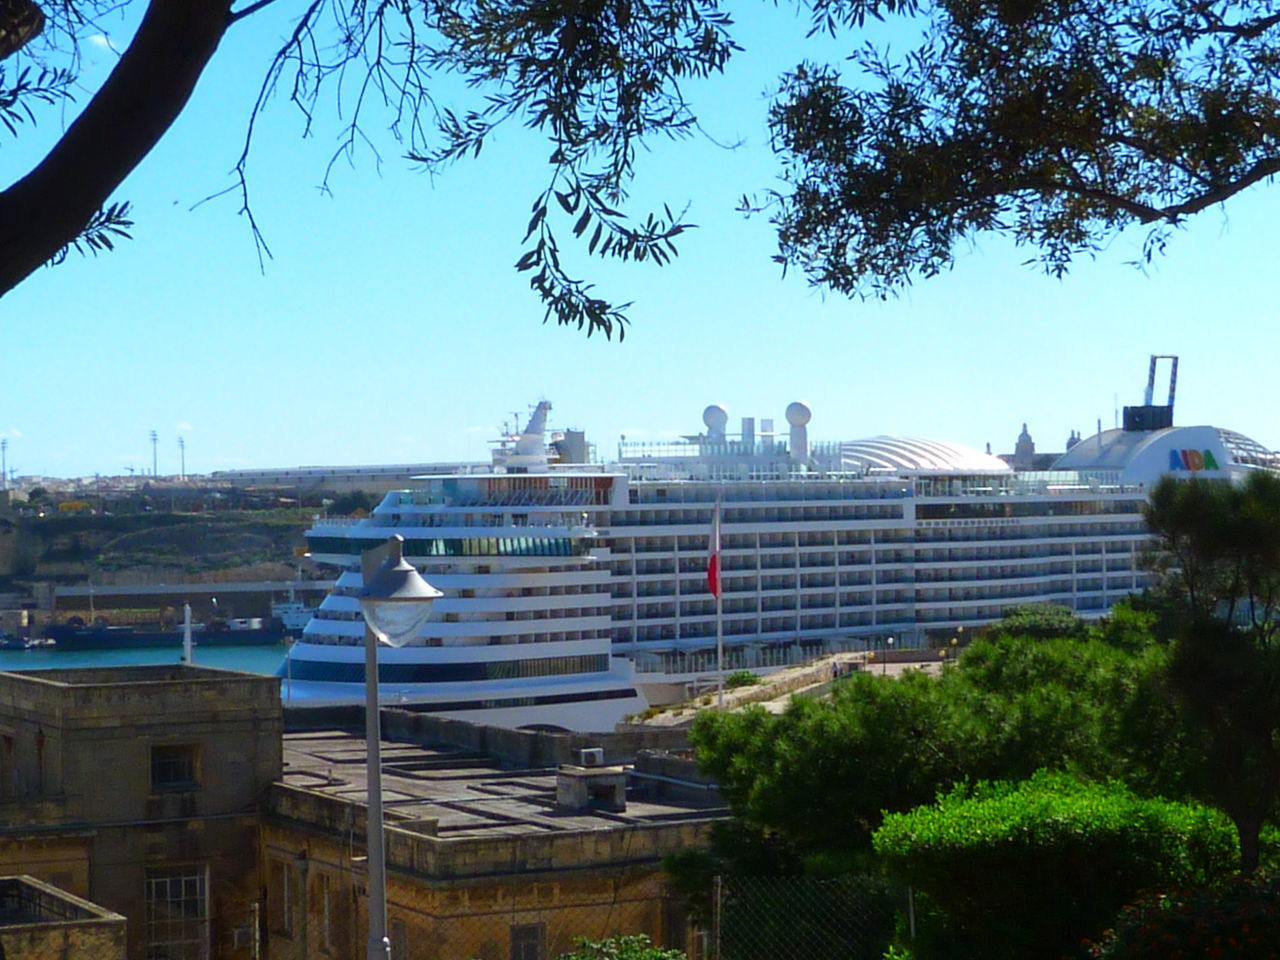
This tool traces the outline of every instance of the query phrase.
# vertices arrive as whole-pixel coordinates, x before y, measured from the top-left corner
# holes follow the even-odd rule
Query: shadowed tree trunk
[[[152,0],[132,42],[104,84],[48,155],[28,174],[0,194],[0,296],[8,292],[78,236],[100,208],[166,132],[187,103],[200,76],[229,25],[231,0]]]

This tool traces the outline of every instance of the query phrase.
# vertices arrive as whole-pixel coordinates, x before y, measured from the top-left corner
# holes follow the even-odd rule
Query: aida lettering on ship
[[[358,609],[358,555],[396,533],[405,537],[405,554],[443,594],[417,642],[379,655],[383,696],[421,710],[502,725],[604,730],[629,713],[715,686],[716,604],[712,583],[721,585],[726,669],[766,672],[828,652],[863,648],[892,636],[902,645],[943,639],[996,620],[1010,605],[1052,601],[1093,619],[1148,581],[1138,561],[1147,537],[1140,512],[1148,487],[1162,475],[1234,478],[1254,469],[1277,469],[1276,454],[1238,433],[1209,426],[1172,427],[1172,407],[1075,443],[1046,470],[1015,470],[1004,460],[961,445],[909,437],[878,436],[856,441],[809,442],[809,407],[791,403],[783,433],[770,420],[743,419],[739,433],[729,433],[723,407],[706,408],[702,431],[668,443],[623,443],[613,465],[585,463],[586,444],[545,443],[545,402],[517,441],[501,441],[488,468],[416,479],[413,490],[389,494],[369,517],[356,521],[318,518],[307,532],[312,558],[344,569],[283,669],[285,696],[298,701],[349,702],[363,696],[363,626]],[[719,501],[718,545],[710,542]]]

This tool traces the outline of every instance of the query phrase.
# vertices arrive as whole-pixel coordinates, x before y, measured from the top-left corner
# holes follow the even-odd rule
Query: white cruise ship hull
[[[379,648],[379,699],[382,704],[473,722],[514,728],[551,727],[584,732],[608,732],[627,716],[644,711],[649,704],[637,686],[631,661],[609,656],[605,670],[594,673],[524,679],[429,679],[432,674],[459,676],[483,673],[490,664],[502,662],[501,654],[527,653],[527,648],[469,648]],[[284,702],[292,708],[364,704],[364,646],[338,646],[301,641],[293,646],[280,672]],[[555,649],[540,651],[554,658],[576,656],[572,648],[562,652]],[[490,659],[479,660],[476,653],[486,654]]]

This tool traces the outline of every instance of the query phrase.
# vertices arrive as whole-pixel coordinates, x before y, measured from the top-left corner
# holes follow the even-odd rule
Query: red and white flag
[[[712,595],[719,599],[721,595],[720,531],[721,523],[721,503],[717,500],[713,514],[713,518],[709,544],[707,575],[709,588]]]

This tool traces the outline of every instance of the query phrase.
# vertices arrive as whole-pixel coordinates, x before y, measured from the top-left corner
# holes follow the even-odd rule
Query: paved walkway
[[[834,654],[774,672],[761,677],[761,683],[724,691],[724,709],[733,710],[757,703],[775,715],[783,712],[794,696],[824,696],[830,691],[835,663],[842,673],[861,670],[893,677],[912,670],[924,670],[934,674],[941,669],[941,660],[923,659],[885,662],[867,658],[865,652]],[[717,695],[714,688],[689,701],[671,705],[655,716],[640,722],[647,726],[682,727],[690,725],[699,711],[717,708]]]

